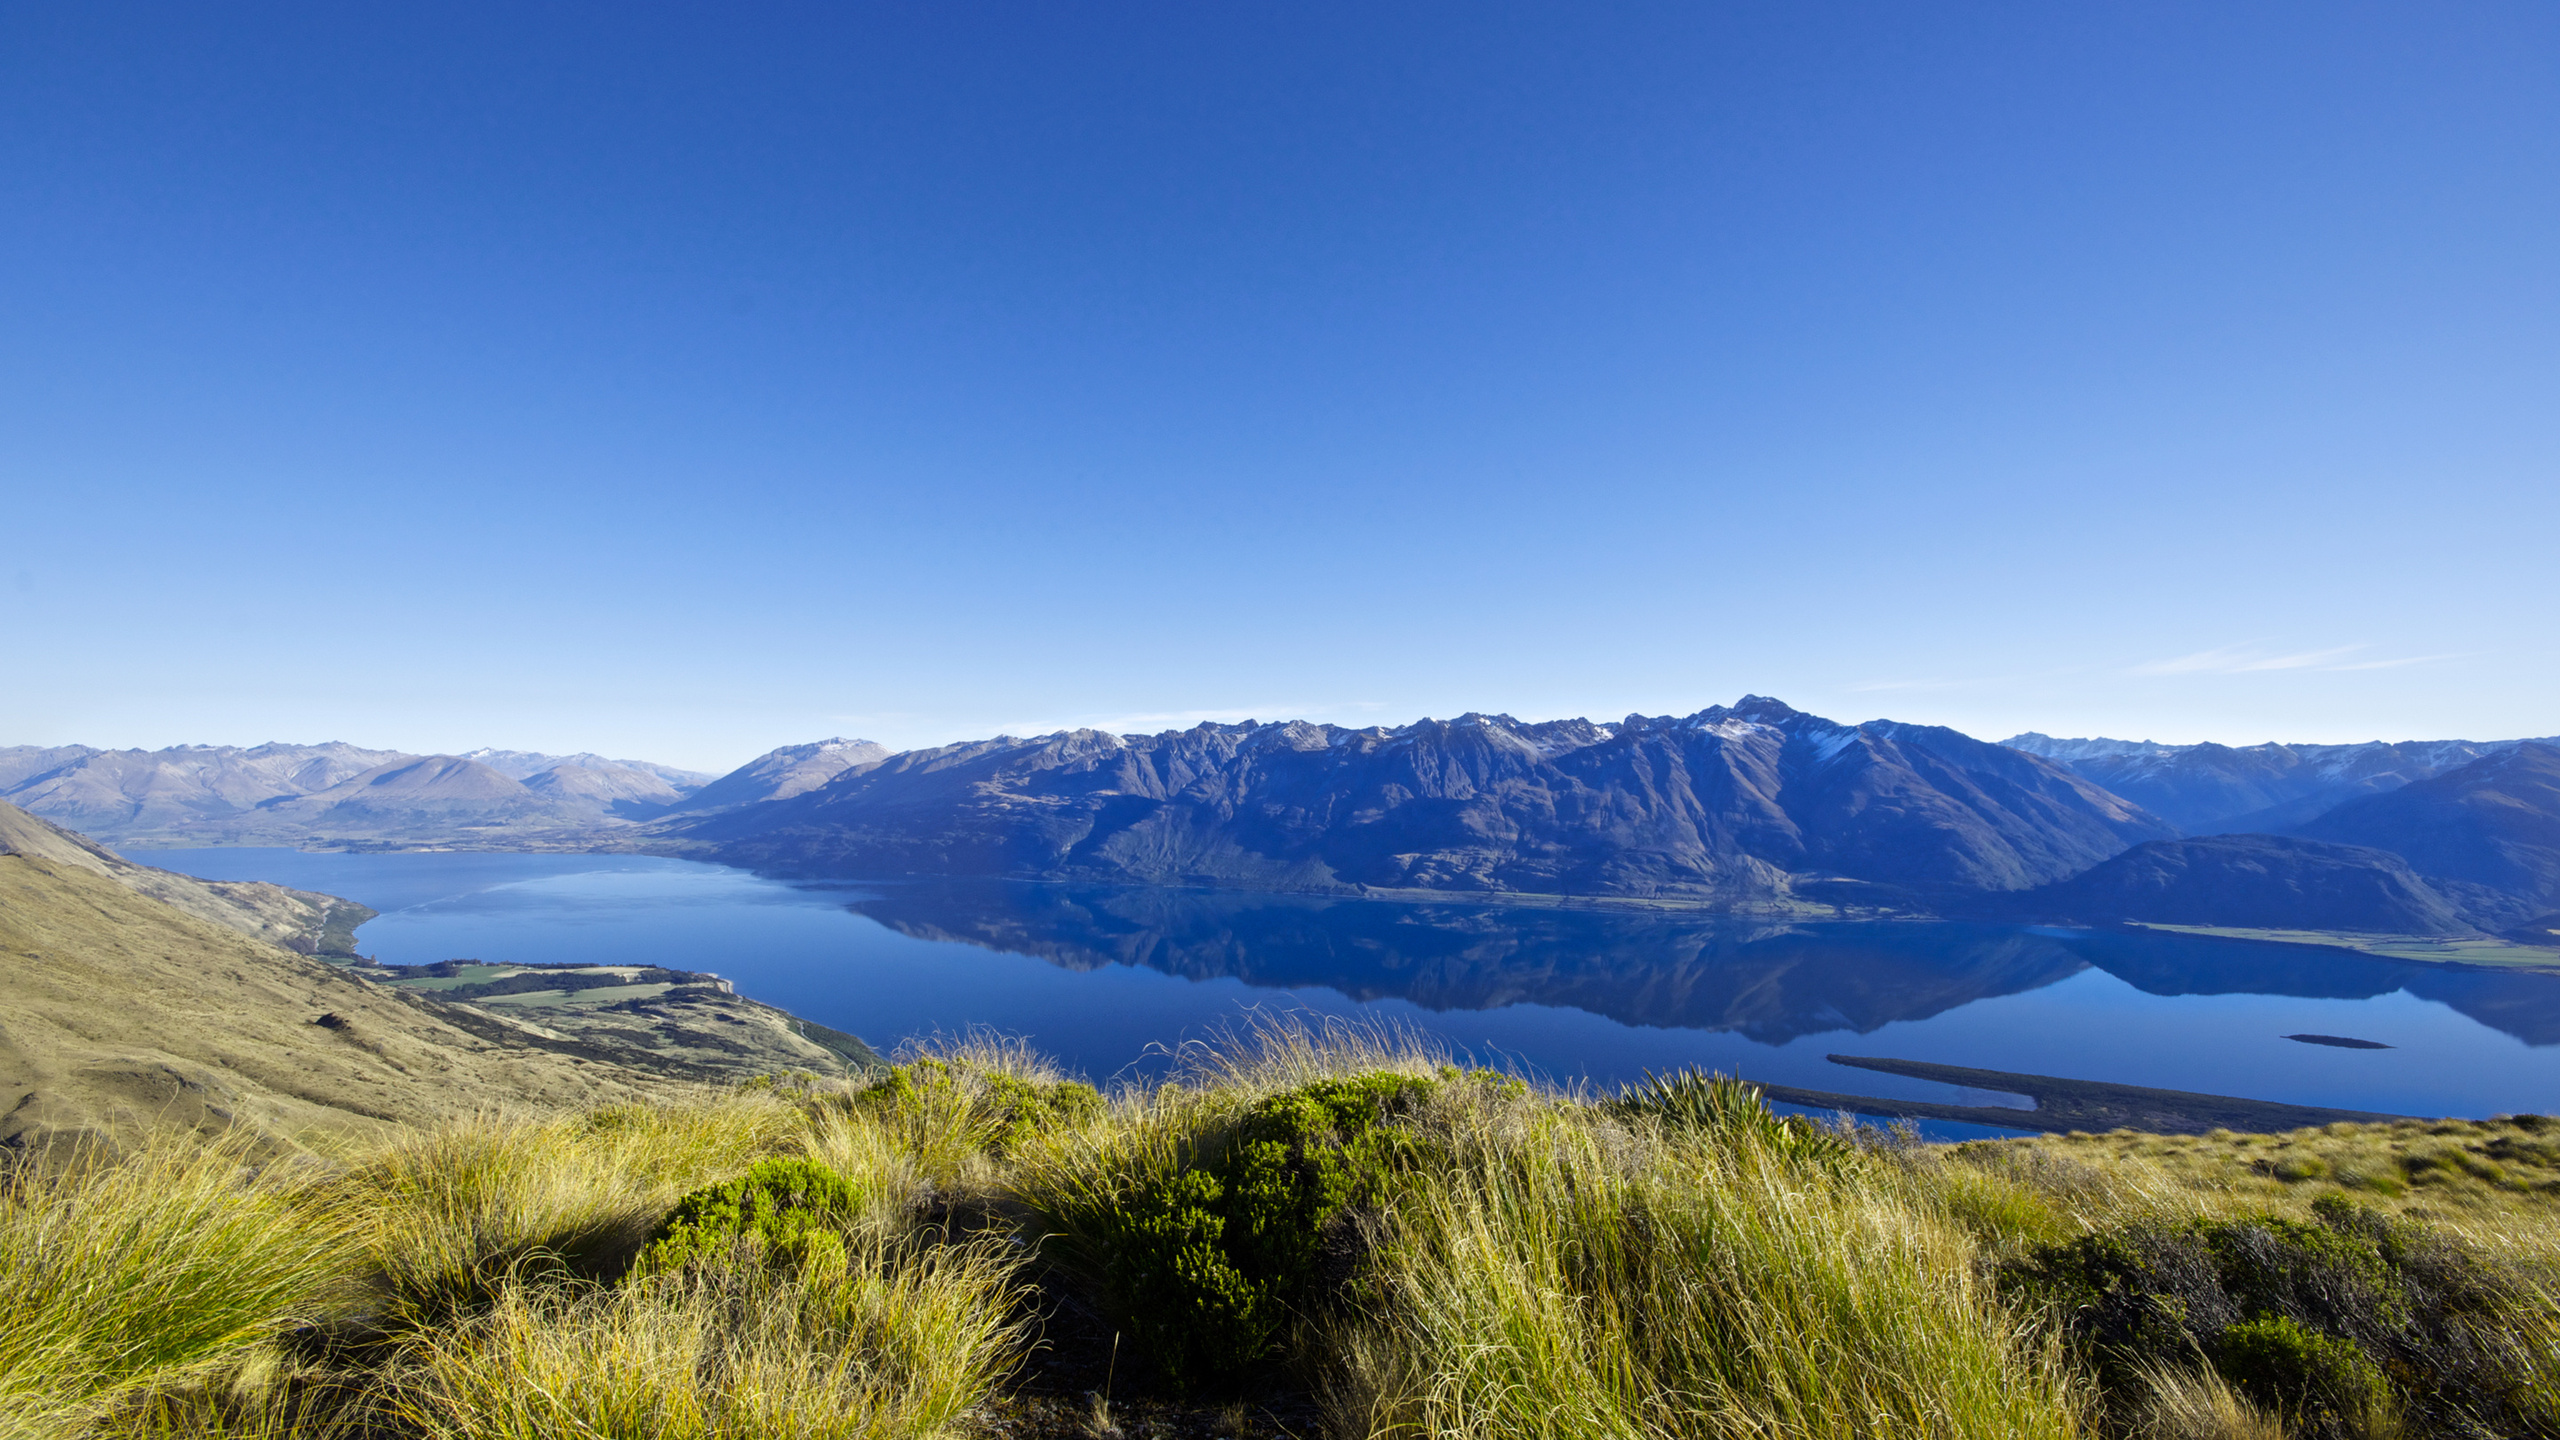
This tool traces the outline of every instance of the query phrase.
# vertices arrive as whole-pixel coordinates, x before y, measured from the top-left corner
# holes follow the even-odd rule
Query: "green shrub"
[[[2227,1327],[2218,1336],[2212,1356],[2216,1370],[2251,1399],[2296,1418],[2297,1424],[2314,1431],[2355,1433],[2368,1417],[2388,1410],[2392,1402],[2391,1388],[2380,1369],[2356,1344],[2309,1328],[2286,1316],[2270,1314]]]
[[[747,1259],[773,1267],[797,1270],[841,1268],[846,1260],[843,1232],[853,1224],[861,1207],[861,1195],[844,1177],[809,1159],[773,1158],[758,1162],[741,1177],[688,1193],[668,1216],[638,1260],[634,1272],[645,1277]]]
[[[1291,1316],[1320,1303],[1326,1287],[1320,1275],[1330,1245],[1348,1242],[1338,1221],[1349,1208],[1378,1199],[1410,1139],[1386,1122],[1411,1107],[1435,1082],[1404,1075],[1376,1074],[1314,1083],[1267,1098],[1245,1112],[1225,1135],[1210,1137],[1190,1164],[1142,1178],[1108,1213],[1077,1218],[1096,1240],[1111,1299],[1132,1337],[1172,1385],[1188,1389],[1230,1382],[1269,1356]]]
[[[2003,1271],[2010,1290],[2046,1305],[2110,1394],[2122,1402],[2138,1397],[2143,1377],[2210,1355],[2226,1378],[2253,1398],[2286,1411],[2306,1436],[2359,1434],[2378,1408],[2404,1408],[2413,1433],[2451,1435],[2546,1426],[2551,1408],[2523,1325],[2525,1301],[2520,1289],[2430,1230],[2333,1195],[2315,1205],[2316,1225],[2269,1216],[2165,1226],[2129,1226],[2039,1248]]]

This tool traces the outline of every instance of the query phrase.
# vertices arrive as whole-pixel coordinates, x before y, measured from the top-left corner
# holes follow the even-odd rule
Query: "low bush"
[[[1065,1201],[1061,1218],[1101,1275],[1112,1310],[1169,1383],[1182,1389],[1231,1384],[1268,1356],[1292,1318],[1307,1314],[1325,1298],[1317,1279],[1326,1250],[1357,1247],[1344,1212],[1382,1198],[1412,1139],[1389,1123],[1415,1106],[1437,1082],[1405,1074],[1375,1073],[1313,1082],[1260,1100],[1224,1126],[1196,1136],[1173,1164],[1138,1170],[1123,1187],[1079,1190]]]
[[[2223,1377],[2256,1402],[2295,1417],[2302,1428],[2321,1433],[2364,1435],[2386,1428],[2395,1396],[2380,1369],[2356,1343],[2320,1332],[2282,1314],[2264,1314],[2225,1328],[2216,1339],[2212,1362]]]
[[[2040,1247],[2004,1272],[2011,1291],[2045,1305],[2121,1407],[2139,1392],[2141,1376],[2202,1357],[2251,1399],[2287,1414],[2306,1435],[2346,1437],[2367,1433],[2380,1413],[2403,1411],[2414,1433],[2470,1436],[2485,1428],[2544,1431],[2560,1420],[2544,1375],[2550,1356],[2532,1337],[2547,1328],[2548,1308],[2431,1230],[2330,1195],[2316,1205],[2314,1224],[2268,1215],[2170,1225],[2140,1222]]]
[[[845,1177],[810,1159],[778,1156],[758,1162],[742,1176],[687,1194],[664,1220],[636,1263],[635,1276],[648,1277],[724,1264],[761,1265],[792,1270],[824,1269],[840,1273],[846,1263],[844,1236],[863,1210],[863,1197]]]

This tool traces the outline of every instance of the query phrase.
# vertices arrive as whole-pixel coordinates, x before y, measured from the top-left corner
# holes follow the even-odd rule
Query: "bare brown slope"
[[[344,898],[257,882],[212,882],[134,863],[86,838],[0,800],[0,855],[23,854],[88,870],[185,912],[302,954],[350,954],[354,929],[377,912]]]
[[[460,1029],[423,1002],[139,895],[89,866],[19,852],[0,856],[0,1145],[26,1146],[66,1132],[98,1131],[132,1123],[253,1127],[284,1142],[437,1120],[497,1108],[595,1104],[660,1092],[670,1083],[631,1069]]]

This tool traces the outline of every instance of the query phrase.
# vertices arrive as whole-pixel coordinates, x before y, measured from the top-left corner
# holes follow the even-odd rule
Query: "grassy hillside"
[[[0,854],[0,1147],[150,1125],[242,1127],[283,1145],[300,1138],[379,1136],[398,1126],[439,1123],[497,1105],[584,1106],[659,1095],[669,1084],[653,1074],[464,1029],[426,1003],[172,907],[86,867],[26,854]]]
[[[1685,1076],[1605,1098],[1552,1092],[1360,1035],[1274,1031],[1193,1055],[1174,1083],[1101,1095],[991,1046],[913,1058],[890,1074],[566,1112],[547,1120],[455,1120],[346,1149],[327,1164],[246,1168],[235,1148],[168,1140],[117,1161],[22,1171],[0,1199],[0,1410],[24,1435],[453,1437],[1248,1436],[2416,1436],[2560,1434],[2552,1130],[2536,1119],[2436,1128],[2346,1126],[2289,1137],[2076,1137],[1940,1148],[1776,1117],[1747,1088]]]
[[[474,967],[480,984],[456,984],[441,967],[331,966],[305,956],[350,948],[352,926],[374,912],[339,898],[259,884],[206,882],[129,862],[92,842],[0,802],[0,1151],[156,1126],[246,1126],[273,1147],[504,1108],[592,1105],[783,1070],[838,1074],[880,1063],[861,1041],[740,996],[718,977],[638,966]]]
[[[257,882],[208,881],[132,862],[82,836],[0,800],[0,855],[20,855],[91,872],[194,916],[305,955],[351,956],[354,930],[377,912],[342,898]]]

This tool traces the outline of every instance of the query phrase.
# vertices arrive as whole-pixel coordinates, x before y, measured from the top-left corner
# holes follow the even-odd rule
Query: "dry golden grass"
[[[2196,1136],[2166,1136],[2125,1131],[1967,1144],[1950,1152],[1996,1172],[2035,1177],[2035,1192],[2058,1203],[2057,1220],[2080,1229],[2142,1214],[2220,1216],[2265,1212],[2303,1218],[2321,1195],[2345,1193],[2360,1202],[2462,1235],[2536,1273],[2560,1275],[2560,1121],[2529,1115],[2478,1121],[2450,1120],[2331,1125],[2269,1136],[2218,1131]]]
[[[1447,1068],[1444,1056],[1393,1033],[1268,1025],[1181,1053],[1173,1080],[1017,1124],[1023,1098],[1062,1079],[1022,1049],[976,1038],[920,1056],[944,1067],[893,1102],[805,1082],[557,1118],[462,1121],[325,1163],[257,1170],[233,1147],[180,1137],[19,1180],[0,1197],[0,1435],[167,1440],[548,1440],[552,1437],[913,1437],[965,1433],[1026,1352],[1027,1282],[1098,1285],[1057,1216],[1096,1214],[1195,1158],[1258,1100],[1313,1083],[1386,1071],[1438,1080],[1392,1122],[1405,1134],[1388,1190],[1351,1217],[1360,1267],[1336,1298],[1292,1316],[1285,1369],[1327,1402],[1339,1437],[2052,1437],[2141,1434],[2184,1440],[2274,1440],[2286,1425],[2197,1366],[2154,1368],[2110,1416],[2085,1365],[1995,1284],[2001,1265],[2046,1244],[2129,1224],[2308,1210],[2341,1189],[2432,1225],[2540,1298],[2515,1331],[2552,1414],[2560,1414],[2560,1209],[2552,1131],[2535,1122],[2334,1127],[2286,1136],[2083,1136],[1929,1148],[1878,1137],[1805,1145],[1742,1109],[1674,1117]],[[814,1159],[852,1184],[840,1262],[626,1274],[634,1254],[682,1196],[780,1155]],[[1143,1357],[1120,1358],[1124,1383],[1142,1383]]]

